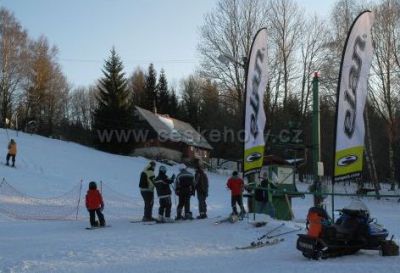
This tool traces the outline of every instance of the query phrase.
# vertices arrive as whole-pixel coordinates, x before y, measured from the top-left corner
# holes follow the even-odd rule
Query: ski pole
[[[281,224],[278,226],[269,231],[265,234],[258,238],[257,239],[258,241],[263,239],[269,235],[270,234],[277,230],[285,225],[283,222],[282,224]]]
[[[276,237],[288,234],[296,232],[301,230],[303,228],[300,228],[293,230],[277,234],[273,235],[269,235],[265,236],[268,238],[266,239],[271,239]]]

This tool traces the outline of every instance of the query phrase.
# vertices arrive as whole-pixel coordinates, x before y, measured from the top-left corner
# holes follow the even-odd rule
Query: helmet
[[[165,166],[160,166],[159,168],[159,172],[166,173],[167,170]]]
[[[89,183],[89,189],[97,189],[97,185],[96,182],[92,181]]]

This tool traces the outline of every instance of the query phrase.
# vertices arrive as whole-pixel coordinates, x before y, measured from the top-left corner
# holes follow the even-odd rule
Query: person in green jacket
[[[139,186],[144,202],[144,215],[142,219],[142,221],[146,222],[147,221],[153,221],[152,213],[154,201],[154,184],[155,176],[154,172],[156,165],[155,161],[150,161],[148,165],[145,167],[141,173],[140,179]]]

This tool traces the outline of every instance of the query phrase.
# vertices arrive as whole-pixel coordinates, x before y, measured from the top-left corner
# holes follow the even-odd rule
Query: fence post
[[[3,176],[2,182],[0,184],[0,189],[3,184],[4,183],[6,182],[5,178]]]
[[[83,181],[81,178],[80,184],[79,197],[77,207],[76,216],[76,220],[78,220],[78,216],[80,203],[81,197],[82,187]]]

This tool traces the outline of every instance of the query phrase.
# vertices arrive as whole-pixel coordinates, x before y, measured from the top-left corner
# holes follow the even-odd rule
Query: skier
[[[176,220],[184,220],[188,219],[193,220],[192,213],[190,210],[190,201],[191,195],[194,195],[194,178],[191,173],[187,171],[186,166],[182,164],[179,168],[180,172],[177,176],[175,182],[175,192],[179,199],[177,209],[177,213]],[[185,214],[186,215],[182,216],[182,210],[185,206]]]
[[[104,208],[104,204],[103,199],[101,194],[97,189],[97,187],[96,182],[93,181],[89,183],[89,188],[86,195],[86,207],[89,213],[90,217],[90,221],[91,227],[98,227],[100,224],[100,228],[105,226],[105,221],[104,216],[102,212]],[[96,213],[98,218],[99,221],[96,221]]]
[[[244,188],[244,183],[242,179],[238,176],[238,173],[239,172],[235,171],[232,173],[232,177],[228,179],[227,186],[231,191],[231,198],[232,216],[238,216],[236,205],[237,203],[239,206],[241,211],[240,213],[240,217],[243,217],[246,212],[245,211],[243,204],[243,200],[242,195]]]
[[[154,184],[155,176],[154,172],[156,164],[155,161],[150,161],[148,165],[145,167],[141,173],[140,179],[139,186],[144,202],[144,215],[142,219],[142,221],[146,222],[155,220],[152,216],[152,212],[154,201]]]
[[[12,167],[15,167],[15,160],[17,152],[17,145],[14,139],[11,139],[8,145],[8,151],[6,159],[6,165],[9,166],[9,161],[11,157],[12,160]]]
[[[272,217],[275,217],[275,210],[271,203],[269,199],[268,188],[273,189],[277,189],[277,187],[272,183],[267,179],[269,178],[264,177],[261,182],[259,186],[255,188],[254,195],[254,199],[258,202],[260,203],[259,211],[257,212],[263,213],[267,212],[266,213]]]
[[[199,206],[199,216],[197,216],[197,219],[203,219],[207,218],[207,208],[206,199],[208,196],[208,190],[209,184],[207,175],[204,171],[203,169],[200,161],[198,161],[196,165],[195,182],[195,188],[197,195]]]
[[[159,169],[159,173],[154,182],[154,183],[157,193],[159,200],[159,216],[158,220],[161,222],[165,222],[167,223],[172,222],[172,219],[170,218],[171,214],[171,209],[172,205],[171,198],[171,191],[170,186],[173,182],[175,178],[174,174],[170,179],[166,174],[167,170],[165,166],[160,166]]]

